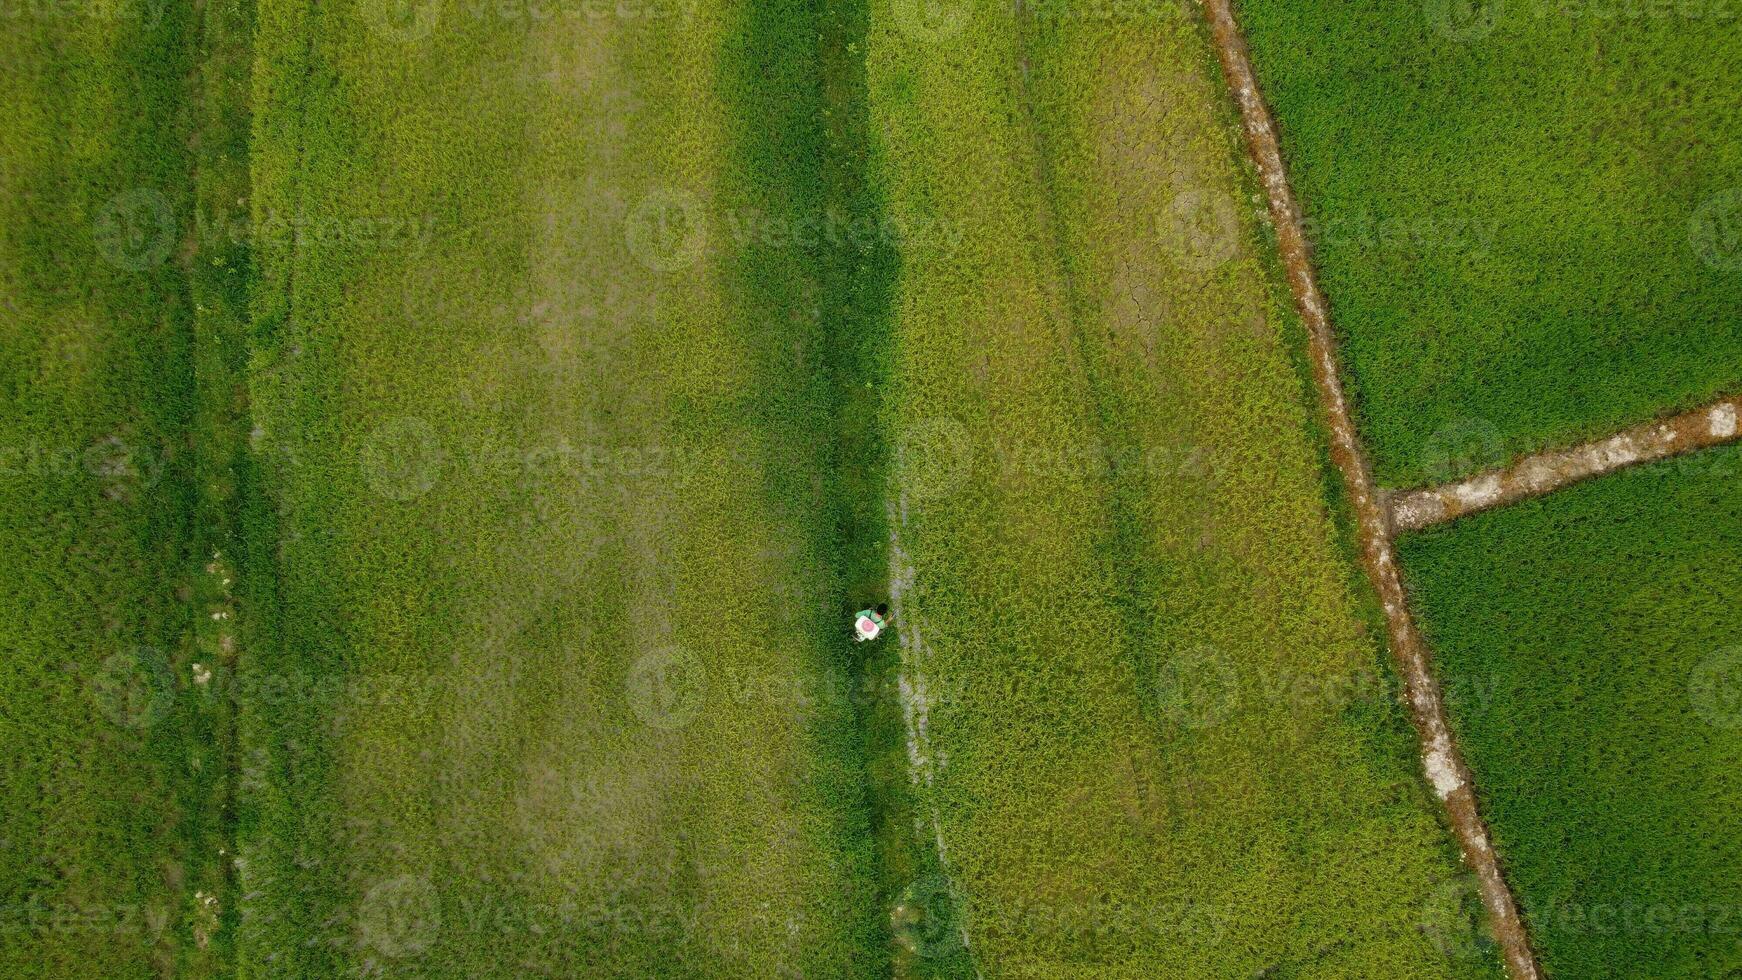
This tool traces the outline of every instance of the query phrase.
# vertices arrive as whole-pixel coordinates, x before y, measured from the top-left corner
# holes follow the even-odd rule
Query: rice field
[[[254,411],[277,527],[276,643],[255,656],[260,673],[320,682],[290,710],[249,716],[243,747],[261,789],[244,822],[242,958],[277,976],[412,971],[418,975],[851,976],[873,971],[883,942],[853,705],[828,679],[845,669],[840,576],[825,550],[833,531],[821,437],[831,430],[817,257],[802,249],[735,242],[729,217],[820,212],[824,186],[804,165],[821,139],[819,95],[796,84],[816,71],[805,7],[707,4],[666,22],[456,20],[405,42],[371,31],[358,10],[282,2],[262,9],[255,161],[257,221],[279,210],[345,228],[411,227],[409,238],[300,243],[265,256],[256,308]],[[772,133],[747,124],[767,111],[784,119]]]
[[[195,122],[183,111],[194,85],[186,76],[204,49],[206,21],[181,8],[145,12],[126,6],[107,19],[35,8],[17,13],[0,39],[0,85],[9,119],[0,136],[0,504],[0,547],[8,585],[0,602],[0,779],[0,971],[9,976],[219,976],[229,943],[212,900],[225,892],[222,705],[199,680],[215,664],[195,609],[219,608],[220,590],[200,566],[214,536],[193,517],[210,497],[189,450],[190,433],[209,419],[193,357],[208,335],[189,298],[220,279],[191,269],[213,252],[179,216],[189,213],[197,151],[187,146]]]
[[[1735,805],[1742,792],[1742,715],[1738,709],[1738,549],[1742,547],[1742,500],[1737,489],[1742,453],[1731,447],[1620,474],[1406,539],[1400,552],[1449,694],[1449,707],[1545,967],[1552,976],[1724,977],[1741,970],[1742,860]]]
[[[1197,7],[1187,4],[745,0],[549,5],[363,0],[13,5],[0,45],[0,380],[0,566],[11,573],[0,617],[0,974],[24,977],[1494,977],[1502,968],[1420,762],[1353,537],[1263,201]],[[1449,673],[1502,676],[1494,698],[1453,702],[1496,829],[1554,975],[1581,977],[1633,962],[1657,976],[1723,975],[1737,947],[1716,925],[1651,932],[1561,927],[1552,916],[1646,897],[1683,909],[1734,891],[1723,725],[1700,724],[1728,702],[1708,655],[1732,624],[1723,600],[1732,474],[1735,452],[1678,461],[1412,539],[1404,556]],[[1320,250],[1382,471],[1400,482],[1429,472],[1420,444],[1461,404],[1510,452],[1726,385],[1728,280],[1667,263],[1611,308],[1681,283],[1665,320],[1640,319],[1601,398],[1556,393],[1581,376],[1544,353],[1579,320],[1544,302],[1543,332],[1510,332],[1513,374],[1475,374],[1491,402],[1470,402],[1436,363],[1470,321],[1438,318],[1441,340],[1404,354],[1370,277],[1450,273],[1326,241]],[[1323,168],[1301,110],[1317,59],[1265,49],[1316,15],[1256,5],[1252,32],[1314,209],[1354,193],[1408,211],[1408,187],[1374,191],[1377,157]],[[1610,231],[1662,235],[1671,205],[1725,177],[1726,147],[1662,157],[1699,170]],[[1656,67],[1730,43],[1649,36],[1618,44]],[[1621,251],[1570,275],[1548,299],[1609,288]],[[889,601],[889,635],[853,644],[850,613]],[[1562,269],[1501,234],[1495,260]],[[1475,99],[1496,96],[1492,50],[1469,73]],[[1613,161],[1616,187],[1636,188],[1650,161]],[[1649,507],[1677,508],[1659,542]]]
[[[868,67],[891,212],[907,223],[958,229],[961,241],[905,250],[894,301],[892,405],[900,550],[895,562],[920,793],[955,900],[951,947],[964,947],[984,976],[1491,975],[1496,965],[1472,937],[1479,928],[1439,897],[1460,885],[1454,856],[1413,765],[1409,735],[1333,523],[1300,367],[1298,333],[1272,261],[1266,259],[1234,133],[1202,35],[1183,7],[1163,6],[1128,24],[1009,18],[987,3],[955,23],[872,33]]]
[[[1512,455],[1583,441],[1670,411],[1687,409],[1742,386],[1741,276],[1742,116],[1730,82],[1742,57],[1742,12],[1722,3],[1453,2],[1304,4],[1249,0],[1239,8],[1261,84],[1278,121],[1294,187],[1304,206],[1323,288],[1342,336],[1348,384],[1379,482],[1390,487],[1438,483],[1506,462]]]

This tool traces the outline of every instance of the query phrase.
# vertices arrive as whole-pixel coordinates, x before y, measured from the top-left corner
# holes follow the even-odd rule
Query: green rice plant
[[[820,310],[841,308],[810,227],[827,202],[815,15],[804,5],[693,4],[664,18],[533,16],[513,8],[446,6],[424,18],[378,20],[370,7],[274,1],[261,7],[254,158],[261,269],[252,388],[275,547],[268,641],[252,652],[245,686],[242,958],[249,972],[275,976],[391,971],[431,976],[849,976],[874,974],[887,957],[853,702],[841,578],[833,553],[831,352]],[[305,233],[268,235],[279,220]]]
[[[2,135],[0,543],[17,583],[2,602],[0,970],[28,976],[903,976],[1493,975],[1496,963],[1427,792],[1340,519],[1289,305],[1215,64],[1187,6],[1156,4],[685,3],[616,6],[213,0],[196,11],[144,5],[119,20],[41,5],[0,43],[14,124]],[[1564,825],[1517,816],[1504,765],[1531,752],[1477,740],[1496,772],[1501,841],[1520,850],[1527,911],[1619,901],[1529,854]],[[1722,851],[1664,858],[1636,840],[1588,865],[1686,906],[1729,885]],[[1574,973],[1641,954],[1684,973],[1730,965],[1710,921],[1685,951],[1634,935],[1551,939],[1550,964]],[[1723,781],[1690,756],[1642,810],[1660,831]],[[893,591],[900,643],[853,646],[844,613]],[[1637,742],[1723,753],[1723,735],[1692,738],[1685,710]],[[1722,667],[1690,665],[1695,713],[1725,704]],[[1698,512],[1686,556],[1729,547],[1719,513]],[[1705,476],[1690,512],[1728,500]],[[1675,647],[1681,664],[1727,622]],[[1437,535],[1416,542],[1431,580]]]
[[[1444,481],[1546,446],[1589,439],[1665,412],[1688,408],[1742,384],[1742,140],[1742,107],[1732,94],[1742,55],[1742,12],[1724,3],[1452,2],[1308,4],[1247,0],[1239,11],[1315,246],[1321,280],[1342,338],[1349,385],[1380,483],[1395,486]]]
[[[1742,969],[1742,847],[1737,802],[1742,796],[1742,614],[1733,598],[1742,590],[1742,499],[1737,490],[1742,454],[1734,446],[1627,471],[1406,539],[1400,550],[1425,631],[1434,646],[1448,705],[1497,844],[1549,975],[1569,977],[1724,977]]]
[[[985,976],[1492,975],[1496,964],[1458,891],[1469,891],[1418,771],[1408,730],[1333,519],[1298,354],[1301,336],[1262,236],[1226,96],[1189,9],[1166,3],[1109,20],[1086,7],[1037,6],[1017,21],[1002,4],[957,5],[929,18],[896,3],[874,5],[869,73],[891,215],[912,226],[952,228],[952,239],[905,248],[894,303],[894,377],[886,405],[894,445],[906,690],[923,811],[932,821],[957,930],[936,945],[963,948]]]
[[[25,5],[10,11],[0,47],[0,87],[10,116],[0,143],[0,355],[0,541],[9,583],[0,613],[0,808],[6,813],[0,846],[0,974],[39,977],[211,976],[228,973],[229,948],[220,925],[228,906],[223,729],[227,713],[211,654],[229,612],[203,565],[212,537],[199,518],[207,469],[191,434],[211,419],[201,398],[194,297],[212,249],[194,221],[198,134],[218,135],[223,127],[185,111],[197,84],[188,77],[207,45],[238,37],[220,2],[199,17],[191,8],[129,2],[121,5]]]

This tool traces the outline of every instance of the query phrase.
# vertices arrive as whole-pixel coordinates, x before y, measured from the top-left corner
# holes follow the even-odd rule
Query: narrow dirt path
[[[1321,403],[1332,432],[1331,455],[1343,477],[1355,508],[1364,567],[1383,603],[1392,650],[1420,740],[1425,774],[1444,806],[1466,863],[1478,877],[1480,891],[1510,975],[1518,980],[1535,980],[1542,975],[1477,804],[1468,770],[1452,738],[1441,694],[1431,669],[1429,653],[1409,611],[1393,553],[1388,516],[1355,433],[1347,401],[1338,374],[1334,336],[1311,265],[1299,213],[1286,175],[1271,115],[1258,89],[1247,49],[1228,0],[1201,0],[1227,81],[1240,110],[1246,142],[1262,179],[1294,298],[1308,331],[1313,372]]]
[[[1455,520],[1459,517],[1541,496],[1580,481],[1604,475],[1629,466],[1656,461],[1737,441],[1742,435],[1737,419],[1742,412],[1742,395],[1731,395],[1699,408],[1668,418],[1633,426],[1605,438],[1569,448],[1547,451],[1526,457],[1512,465],[1439,486],[1387,493],[1393,531],[1412,531]]]

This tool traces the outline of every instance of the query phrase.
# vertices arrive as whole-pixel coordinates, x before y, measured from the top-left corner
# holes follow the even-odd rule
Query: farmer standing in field
[[[876,639],[885,627],[888,608],[886,604],[880,604],[873,609],[864,609],[854,615],[854,636],[856,643]]]

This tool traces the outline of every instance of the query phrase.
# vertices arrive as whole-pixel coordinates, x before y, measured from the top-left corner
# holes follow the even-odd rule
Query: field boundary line
[[[1430,655],[1410,613],[1392,545],[1389,517],[1359,443],[1338,371],[1335,339],[1312,266],[1301,218],[1287,178],[1271,114],[1260,93],[1245,40],[1234,17],[1230,0],[1198,0],[1206,15],[1227,83],[1239,109],[1246,143],[1264,186],[1290,288],[1307,331],[1315,385],[1331,432],[1330,452],[1352,496],[1364,568],[1383,604],[1392,651],[1419,738],[1424,774],[1442,803],[1465,862],[1478,878],[1479,890],[1510,975],[1515,980],[1539,980],[1541,972],[1478,806],[1468,769],[1453,739],[1439,688],[1431,669]]]
[[[1742,394],[1736,394],[1668,418],[1639,424],[1584,444],[1532,454],[1508,466],[1437,486],[1387,492],[1391,523],[1395,531],[1414,531],[1451,521],[1464,516],[1542,496],[1578,482],[1624,469],[1742,440],[1738,417],[1742,412]]]

